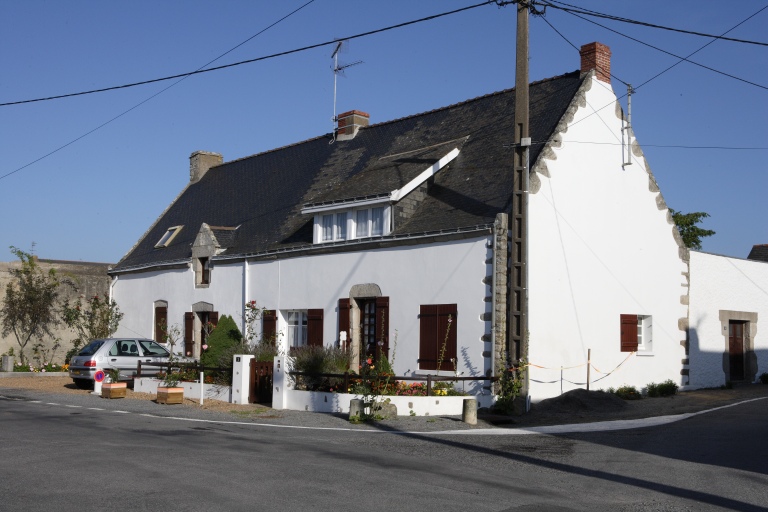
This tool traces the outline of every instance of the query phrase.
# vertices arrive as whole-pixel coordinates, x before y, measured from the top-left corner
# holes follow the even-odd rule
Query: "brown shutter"
[[[439,370],[453,371],[457,355],[457,304],[445,304],[437,306],[437,323],[436,356],[435,368],[440,359],[441,351],[443,358]]]
[[[622,352],[630,352],[637,351],[638,346],[637,331],[637,327],[638,319],[637,315],[628,315],[622,314],[620,317],[620,344]]]
[[[374,357],[377,358],[381,352],[385,358],[389,358],[389,297],[377,297],[375,301],[375,333],[374,338],[377,344],[377,349],[375,350]]]
[[[436,305],[420,305],[419,323],[420,327],[419,352],[418,364],[420,369],[427,370],[432,370],[436,369],[437,361],[436,346],[438,309]]]
[[[307,344],[310,346],[323,346],[323,317],[324,309],[308,309],[307,314]]]
[[[194,340],[193,336],[194,322],[194,312],[186,312],[184,315],[184,355],[193,353]]]
[[[217,326],[219,317],[219,313],[215,311],[209,313],[208,318],[208,322],[212,324],[214,328]]]
[[[155,341],[159,343],[165,343],[166,339],[165,339],[167,332],[167,306],[159,306],[155,308]]]
[[[277,331],[276,326],[276,310],[264,310],[262,314],[262,341],[268,341],[272,343],[276,341],[276,335]]]
[[[346,343],[342,348],[350,349],[349,348],[351,341],[350,316],[350,298],[341,298],[338,302],[338,324],[339,340],[341,340],[340,332],[346,332],[347,336]],[[340,346],[341,348],[341,341]]]

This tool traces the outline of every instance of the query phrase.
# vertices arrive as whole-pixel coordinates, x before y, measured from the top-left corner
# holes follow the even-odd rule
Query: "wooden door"
[[[737,321],[729,321],[729,356],[730,380],[735,381],[744,380],[745,373],[744,370],[744,333],[745,322]]]

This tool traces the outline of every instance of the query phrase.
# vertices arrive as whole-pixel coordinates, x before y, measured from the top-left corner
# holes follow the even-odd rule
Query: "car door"
[[[137,340],[129,339],[120,339],[115,341],[108,354],[108,363],[113,368],[118,368],[120,371],[120,378],[126,380],[132,378],[136,371],[137,365],[141,354]]]
[[[142,363],[153,363],[150,365],[142,366],[142,375],[153,375],[163,370],[163,367],[158,365],[161,363],[168,363],[169,352],[161,345],[152,340],[139,340],[139,344],[143,354],[141,358]]]

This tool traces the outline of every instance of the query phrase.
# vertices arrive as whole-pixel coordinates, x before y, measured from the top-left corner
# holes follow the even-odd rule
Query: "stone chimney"
[[[346,140],[350,140],[354,138],[360,128],[365,127],[369,125],[369,114],[361,111],[353,110],[339,115],[337,118],[338,122],[336,137],[336,139],[341,141]]]
[[[221,154],[204,151],[196,151],[191,154],[190,159],[190,182],[195,183],[199,181],[211,167],[219,165],[223,163],[223,158]]]
[[[611,52],[608,46],[598,42],[593,42],[582,46],[580,50],[581,62],[581,71],[582,75],[592,70],[596,70],[596,78],[607,83],[611,84],[610,73],[610,62]]]

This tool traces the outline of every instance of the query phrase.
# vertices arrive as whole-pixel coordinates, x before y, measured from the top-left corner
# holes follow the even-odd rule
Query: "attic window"
[[[155,246],[157,248],[161,248],[168,247],[171,242],[175,237],[179,233],[183,226],[175,226],[168,229]]]
[[[391,207],[383,205],[371,208],[353,209],[333,213],[315,215],[314,243],[319,243],[357,239],[389,235],[391,228],[390,219]]]

